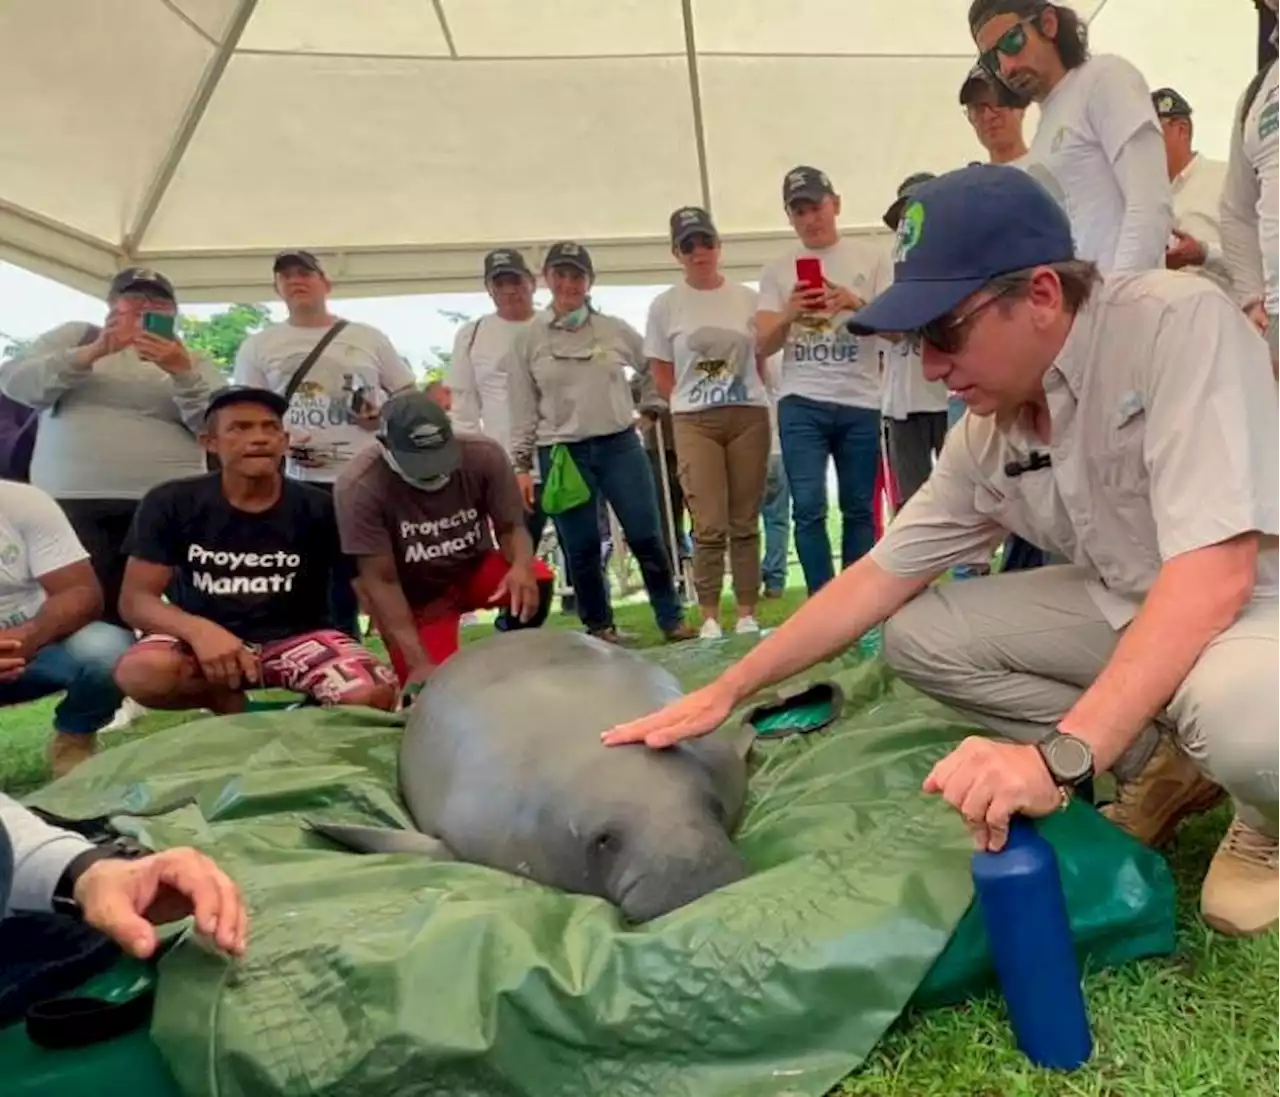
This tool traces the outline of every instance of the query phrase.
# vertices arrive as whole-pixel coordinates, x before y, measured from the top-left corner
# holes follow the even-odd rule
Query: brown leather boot
[[[664,630],[664,638],[667,643],[676,643],[698,638],[699,632],[690,625],[684,622],[668,630]]]
[[[77,734],[55,731],[47,749],[47,756],[54,778],[60,778],[95,754],[98,748],[97,734]]]
[[[1177,826],[1185,817],[1211,809],[1225,796],[1224,790],[1202,774],[1171,736],[1162,735],[1148,763],[1135,779],[1117,784],[1116,801],[1101,808],[1102,814],[1131,835],[1150,846],[1161,846],[1171,838]]]

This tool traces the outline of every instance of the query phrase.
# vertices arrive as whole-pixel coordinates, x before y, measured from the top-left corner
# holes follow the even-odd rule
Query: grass
[[[1277,1094],[1279,954],[1276,932],[1251,940],[1233,940],[1210,931],[1198,917],[1199,883],[1229,818],[1226,808],[1183,825],[1169,852],[1179,887],[1179,933],[1177,951],[1170,957],[1135,963],[1117,971],[1086,974],[1085,987],[1094,1029],[1095,1057],[1075,1074],[1056,1076],[1031,1068],[1014,1047],[1000,1001],[992,995],[961,1007],[901,1018],[861,1068],[833,1090],[829,1097],[1260,1097]],[[5,711],[0,739],[0,787],[20,795],[48,779],[43,753],[53,702],[49,700]],[[634,602],[617,606],[618,625],[646,646],[662,642],[647,606]],[[126,731],[103,734],[103,747],[157,732],[189,717],[153,713]],[[779,601],[761,601],[757,615],[765,627],[776,626],[801,603],[803,592],[793,586]],[[556,612],[548,622],[553,627],[579,627],[576,620]],[[465,630],[464,643],[489,634],[484,625]]]

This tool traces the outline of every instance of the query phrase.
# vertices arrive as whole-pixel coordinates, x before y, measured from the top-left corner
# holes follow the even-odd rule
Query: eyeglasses
[[[999,78],[1000,72],[999,56],[1013,57],[1017,56],[1026,46],[1028,39],[1027,27],[1038,25],[1039,14],[1018,21],[999,37],[993,45],[979,55],[979,63],[994,77]]]
[[[965,333],[977,316],[997,302],[1020,288],[1020,283],[1010,283],[1000,288],[987,299],[965,313],[958,316],[948,314],[921,327],[918,332],[919,338],[941,353],[946,354],[956,353],[963,346]]]
[[[678,242],[678,250],[684,255],[691,255],[699,248],[714,250],[716,243],[714,237],[701,233],[694,233]]]

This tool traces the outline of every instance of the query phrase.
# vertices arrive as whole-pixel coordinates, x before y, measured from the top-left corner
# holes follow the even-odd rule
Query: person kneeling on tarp
[[[222,714],[243,711],[246,688],[269,687],[299,692],[324,705],[367,706],[390,711],[399,697],[391,669],[347,634],[333,627],[328,589],[340,556],[332,501],[320,490],[283,476],[281,464],[289,440],[282,420],[287,408],[284,397],[264,389],[226,388],[210,401],[202,441],[220,461],[220,472],[163,483],[144,495],[125,545],[128,559],[120,604],[121,616],[144,635],[116,665],[115,679],[122,690],[141,704],[156,709],[206,708]]]
[[[358,558],[361,589],[402,685],[420,683],[459,648],[461,615],[504,604],[495,626],[500,630],[542,626],[552,598],[553,574],[533,553],[519,487],[504,450],[497,442],[482,436],[455,436],[447,413],[426,392],[406,391],[391,398],[384,407],[378,435],[380,445],[356,456],[340,475],[334,492],[343,551]]]
[[[194,914],[196,930],[230,956],[245,954],[250,920],[239,887],[215,862],[194,848],[179,847],[153,853],[115,843],[96,845],[74,832],[52,826],[13,799],[0,792],[0,935],[6,931],[2,920],[12,913],[51,913],[65,915],[98,930],[137,958],[151,958],[159,943],[154,926],[173,923]]]

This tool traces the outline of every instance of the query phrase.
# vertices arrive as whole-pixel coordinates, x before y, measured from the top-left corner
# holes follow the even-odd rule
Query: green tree
[[[433,345],[428,352],[428,356],[423,363],[424,370],[422,383],[424,387],[434,382],[444,380],[452,359],[452,350]],[[461,327],[472,319],[470,315],[452,310],[439,309],[438,314]]]
[[[225,373],[230,373],[237,353],[242,343],[252,334],[263,329],[270,321],[270,311],[262,305],[241,303],[205,319],[184,316],[179,319],[181,337],[188,348],[202,352]]]

